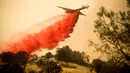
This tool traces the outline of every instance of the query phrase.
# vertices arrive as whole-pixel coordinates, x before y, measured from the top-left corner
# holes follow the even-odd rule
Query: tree
[[[57,60],[67,62],[71,62],[71,57],[72,59],[71,55],[72,57],[72,51],[69,46],[65,46],[62,48],[58,48],[56,52],[56,56],[55,54]]]
[[[36,54],[32,54],[28,61],[31,65],[32,64],[35,63],[38,59],[38,55]]]
[[[94,24],[95,29],[94,31],[99,37],[101,41],[101,44],[97,44],[92,41],[89,41],[91,46],[95,47],[97,51],[111,55],[111,56],[115,58],[113,59],[117,61],[114,63],[120,63],[118,62],[122,63],[128,61],[130,61],[130,46],[129,41],[130,43],[130,37],[129,39],[130,35],[130,10],[126,11],[127,12],[123,11],[118,11],[120,12],[116,13],[112,11],[108,11],[103,7],[101,7],[99,12],[97,14],[98,18],[95,22],[95,26]],[[127,6],[129,6],[130,4],[130,0],[127,0]]]
[[[59,48],[57,49],[56,54],[55,56],[57,60],[66,62],[67,64],[68,62],[75,63],[81,65],[87,66],[88,65],[86,61],[86,60],[89,61],[89,56],[85,54],[85,52],[74,51],[72,50],[71,49],[69,46],[65,46],[61,48]]]
[[[92,68],[97,72],[95,73],[124,73],[126,72],[121,72],[122,68],[121,68],[117,66],[115,66],[111,64],[108,62],[103,61],[99,59],[94,59],[90,66]]]
[[[2,64],[0,64],[0,73],[24,73],[25,64],[27,63],[28,56],[26,52],[21,52],[23,51],[19,52],[15,54],[11,52],[3,52],[0,56],[0,57]]]
[[[31,54],[31,59],[36,60],[38,59],[38,55],[37,54],[33,54],[32,56]]]
[[[24,70],[19,64],[15,63],[13,64],[4,64],[4,65],[0,67],[0,73],[25,73]]]
[[[102,67],[103,61],[102,61],[99,59],[94,59],[92,63],[92,67],[94,68],[97,73],[100,73]]]
[[[45,57],[48,59],[53,57],[53,54],[51,52],[47,52],[49,53],[46,53]]]
[[[11,52],[3,52],[0,56],[1,62],[8,63],[12,64],[14,61],[14,56],[15,54]]]
[[[130,0],[127,0],[127,7],[129,7],[130,9]]]
[[[27,52],[23,51],[19,51],[19,52],[14,55],[16,56],[14,56],[17,63],[24,68],[25,68],[26,63],[27,63],[29,58],[29,54]]]
[[[87,65],[87,61],[86,63],[85,59],[89,59],[88,58],[83,51],[81,54],[79,51],[73,51],[72,54],[72,58],[71,56],[72,61],[71,62],[82,65]]]

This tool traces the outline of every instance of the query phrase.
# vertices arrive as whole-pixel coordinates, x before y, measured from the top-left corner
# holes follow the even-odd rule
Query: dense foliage
[[[103,61],[99,59],[94,59],[90,66],[92,68],[98,73],[130,73],[130,66],[126,64],[121,67],[120,67],[116,65],[110,64],[112,63],[108,61],[108,62]]]
[[[49,61],[40,59],[40,61],[37,55],[34,55],[30,57],[29,54],[24,51],[21,51],[15,54],[11,52],[4,52],[1,54],[0,55],[0,73],[58,73],[62,72],[62,68],[61,67],[57,65],[57,63],[53,61]],[[36,72],[36,70],[27,71],[25,70],[27,65],[28,63],[30,66],[34,64],[38,64],[37,65],[40,70],[39,72]]]
[[[130,60],[130,45],[129,41],[130,43],[130,37],[129,39],[130,35],[130,12],[129,7],[127,11],[121,11],[117,12],[117,13],[113,11],[109,11],[107,10],[103,7],[101,7],[99,12],[97,13],[98,19],[96,20],[94,25],[95,29],[94,31],[97,35],[101,41],[101,44],[97,44],[92,41],[89,41],[91,46],[95,47],[97,51],[99,51],[106,54],[110,55],[111,59],[111,61],[112,61],[116,64],[121,66],[122,65],[129,62]],[[130,0],[126,0],[128,1],[127,3],[129,6]]]
[[[24,73],[25,67],[29,58],[29,56],[26,52],[22,51],[19,52],[15,54],[11,52],[4,52],[1,54],[0,55],[0,73]]]
[[[101,43],[94,43],[93,41],[89,41],[90,43],[89,45],[94,47],[98,52],[104,53],[110,56],[110,57],[107,62],[101,61],[103,60],[97,59],[93,60],[92,64],[90,66],[98,73],[130,73],[130,37],[130,8],[130,0],[127,0],[127,7],[128,7],[127,11],[121,11],[117,12],[105,10],[107,9],[105,7],[101,7],[100,10],[97,14],[98,18],[95,22],[94,26],[95,30],[94,31],[100,39]]]
[[[59,48],[57,49],[56,54],[55,56],[57,60],[61,61],[74,63],[82,65],[87,65],[87,62],[89,58],[87,54],[86,56],[84,52],[79,53],[81,52],[77,51],[72,51],[70,47],[69,46],[65,46],[61,48]],[[86,61],[86,59],[87,59],[87,60]]]
[[[41,68],[41,71],[39,72],[44,73],[61,73],[62,72],[62,68],[59,66],[58,66],[56,62],[52,61],[48,61],[40,59],[36,64],[37,64],[37,66]]]
[[[53,57],[53,54],[50,52],[49,52],[45,54],[45,56],[48,60],[49,59]]]

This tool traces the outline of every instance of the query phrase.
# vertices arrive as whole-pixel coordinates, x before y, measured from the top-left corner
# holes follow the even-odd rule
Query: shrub
[[[62,68],[59,66],[58,66],[56,62],[52,61],[48,61],[42,60],[41,59],[36,63],[39,68],[41,68],[41,72],[48,73],[61,73],[62,72]]]

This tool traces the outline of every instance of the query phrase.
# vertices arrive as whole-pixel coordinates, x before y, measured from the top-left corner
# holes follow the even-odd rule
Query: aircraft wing
[[[56,7],[61,8],[65,10],[73,10],[75,9],[71,9],[63,7],[58,6]]]
[[[84,6],[80,8],[76,9],[77,10],[82,10],[86,8],[89,8],[88,4],[87,6]]]

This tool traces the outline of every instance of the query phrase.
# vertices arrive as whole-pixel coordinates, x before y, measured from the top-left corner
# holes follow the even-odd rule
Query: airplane
[[[72,9],[63,7],[58,6],[56,7],[61,8],[66,11],[64,12],[66,13],[72,13],[78,10],[79,10],[79,11],[87,8],[88,10],[89,6],[87,5],[84,6],[84,5],[81,7],[76,9]],[[81,15],[87,16],[86,15],[80,12],[80,16]]]

